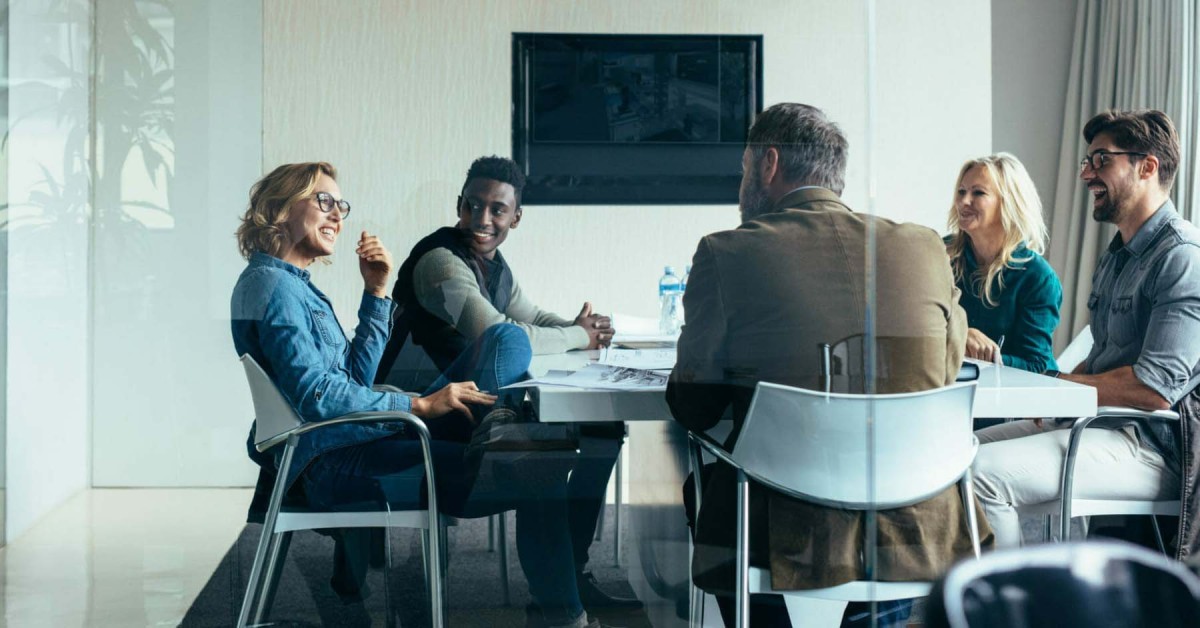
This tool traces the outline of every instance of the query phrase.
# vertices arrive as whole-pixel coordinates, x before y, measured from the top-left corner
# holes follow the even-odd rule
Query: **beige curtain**
[[[1079,162],[1086,149],[1081,133],[1085,122],[1104,109],[1157,108],[1167,113],[1177,125],[1183,150],[1172,197],[1181,214],[1195,223],[1200,211],[1200,178],[1197,174],[1197,144],[1200,139],[1200,87],[1197,70],[1200,60],[1197,24],[1197,0],[1079,0],[1060,151],[1058,179],[1050,215],[1050,241],[1048,259],[1059,274],[1064,292],[1061,322],[1055,336],[1055,351],[1063,349],[1077,332],[1089,323],[1087,304],[1094,267],[1116,231],[1112,225],[1096,223],[1091,217],[1089,195],[1079,179]]]

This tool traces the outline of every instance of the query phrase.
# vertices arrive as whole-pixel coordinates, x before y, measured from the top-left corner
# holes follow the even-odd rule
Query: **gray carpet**
[[[296,532],[285,563],[276,600],[267,618],[270,626],[425,626],[429,625],[419,537],[415,530],[394,529],[390,531],[392,567],[369,571],[367,582],[372,594],[360,602],[344,604],[328,586],[332,568],[333,540],[309,531]],[[488,552],[486,519],[468,520],[449,530],[448,599],[450,603],[449,624],[456,628],[525,626],[524,607],[531,599],[516,557],[514,517],[509,513],[508,535],[511,606],[503,605],[498,552]],[[261,529],[260,525],[248,525],[232,546],[184,618],[180,626],[200,628],[234,626]],[[602,539],[592,545],[590,568],[607,589],[615,593],[632,594],[623,569],[612,566],[612,510],[610,506]],[[637,628],[651,625],[643,613],[618,613],[604,618],[618,625]],[[1039,543],[1042,539],[1042,518],[1022,518],[1022,529],[1027,544]],[[909,624],[922,625],[923,605],[918,600]],[[1073,538],[1082,538],[1079,520],[1074,522]],[[672,625],[687,625],[682,619]]]
[[[419,535],[416,530],[390,529],[392,567],[369,570],[367,584],[371,592],[363,601],[343,603],[328,585],[332,571],[333,541],[308,530],[294,534],[273,606],[267,617],[268,626],[429,626]],[[514,515],[508,514],[508,548],[511,606],[503,605],[498,552],[488,552],[487,519],[466,520],[449,529],[448,599],[450,603],[449,624],[455,628],[525,626],[524,606],[532,600],[516,557]],[[260,525],[247,524],[179,625],[198,628],[234,626],[261,531]],[[629,595],[633,594],[621,569],[614,567],[610,507],[602,540],[592,545],[590,569],[608,591]],[[625,627],[650,626],[643,613],[620,613],[607,617]]]

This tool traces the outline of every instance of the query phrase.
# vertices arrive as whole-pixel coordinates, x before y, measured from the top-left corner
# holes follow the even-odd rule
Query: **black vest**
[[[502,255],[497,250],[491,273],[487,273],[468,245],[469,235],[456,227],[443,227],[418,242],[400,268],[392,297],[398,306],[393,317],[392,332],[384,351],[376,377],[376,384],[383,383],[410,334],[415,344],[421,346],[439,369],[444,372],[459,354],[473,342],[449,323],[428,312],[417,301],[413,281],[415,267],[424,254],[439,248],[445,248],[459,258],[473,271],[481,295],[501,313],[506,311],[510,301],[513,287],[513,276]]]

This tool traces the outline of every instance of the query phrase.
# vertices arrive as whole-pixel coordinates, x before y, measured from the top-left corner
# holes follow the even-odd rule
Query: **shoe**
[[[526,605],[525,609],[526,613],[526,628],[622,628],[618,626],[602,622],[598,619],[590,616],[585,612],[573,621],[565,624],[553,624],[547,621],[536,604],[531,603]]]
[[[577,584],[581,602],[585,608],[605,607],[632,610],[641,609],[645,606],[643,602],[633,597],[623,597],[607,593],[601,589],[599,584],[592,572],[584,572],[577,575]]]

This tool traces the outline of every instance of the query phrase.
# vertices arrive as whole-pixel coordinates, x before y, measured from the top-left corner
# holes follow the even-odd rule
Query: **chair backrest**
[[[964,628],[1011,626],[1152,626],[1159,628],[1195,626],[1200,614],[1200,580],[1179,563],[1144,548],[1121,542],[1086,542],[1035,546],[991,553],[978,560],[960,562],[935,586],[926,608],[926,626]]]
[[[921,392],[883,395],[832,394],[762,382],[757,388],[731,457],[756,481],[809,501],[846,508],[897,507],[925,500],[956,482],[973,462],[977,445],[972,429],[972,408],[976,384],[969,382]]]
[[[302,421],[291,405],[283,396],[265,372],[249,354],[243,354],[240,359],[244,367],[249,385],[255,410],[255,429],[256,447],[261,451],[281,440],[279,436],[302,424]]]
[[[1089,324],[1081,330],[1056,359],[1060,371],[1066,373],[1073,371],[1075,367],[1086,359],[1093,347],[1094,341]]]

